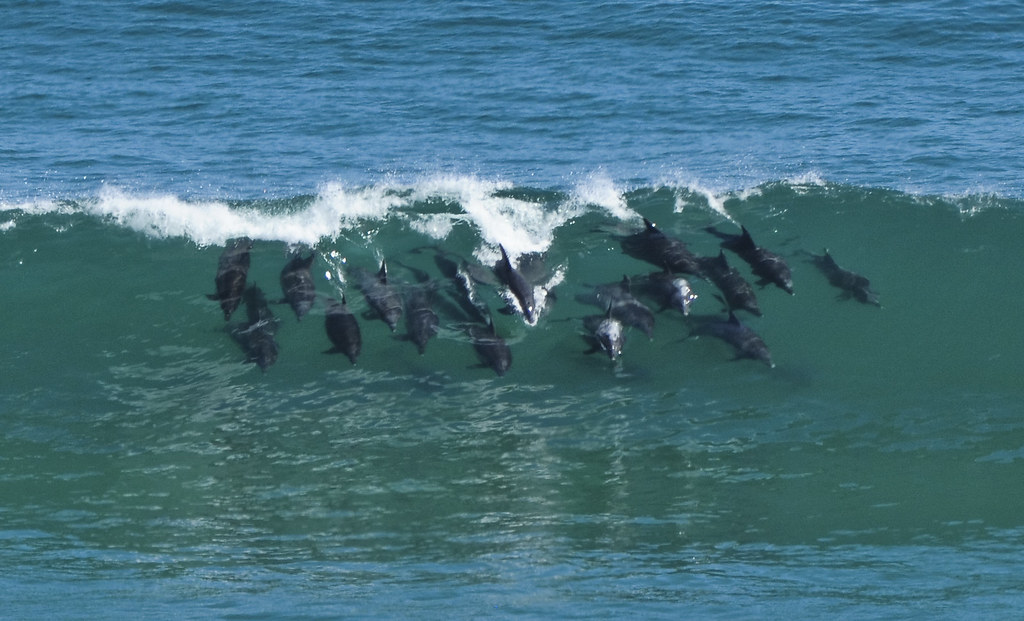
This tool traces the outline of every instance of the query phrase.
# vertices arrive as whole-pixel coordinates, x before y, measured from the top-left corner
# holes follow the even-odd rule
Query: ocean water
[[[0,292],[0,611],[15,619],[182,618],[241,619],[426,618],[1006,618],[1021,610],[1024,447],[1021,329],[1024,138],[1024,12],[1005,3],[641,2],[627,3],[333,2],[15,1],[0,28]],[[749,234],[792,268],[795,295],[763,285],[734,251],[724,256],[753,285],[763,316],[736,311],[770,350],[774,367],[743,357],[707,329],[728,316],[715,284],[687,275],[697,296],[689,316],[655,305],[652,337],[628,327],[621,358],[590,352],[584,318],[605,312],[590,300],[596,287],[661,269],[623,252],[622,239],[644,230],[644,217],[701,256],[717,256],[721,240],[706,229]],[[249,362],[237,335],[246,325],[245,304],[228,321],[211,295],[221,253],[240,236],[252,239],[248,280],[269,298],[279,355],[265,370]],[[393,332],[372,313],[362,288],[383,261],[398,292],[428,288],[440,326],[421,356],[408,340],[404,318]],[[481,364],[469,331],[483,325],[445,267],[462,266],[513,358],[504,376]],[[280,271],[294,252],[312,254],[316,303],[300,321],[281,298]],[[356,362],[328,353],[327,302],[344,296],[360,324],[363,348]],[[529,277],[542,312],[531,323],[492,273],[501,246]],[[812,258],[827,250],[839,265],[868,278],[881,306],[862,303],[831,284]]]

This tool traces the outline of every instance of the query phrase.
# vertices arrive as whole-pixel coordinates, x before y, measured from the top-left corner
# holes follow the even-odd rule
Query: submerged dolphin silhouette
[[[826,276],[832,285],[844,291],[843,297],[853,297],[863,303],[882,307],[877,295],[870,287],[870,282],[866,277],[851,271],[841,268],[832,257],[826,248],[823,255],[815,255],[809,253],[814,263]]]
[[[408,290],[405,303],[406,309],[406,321],[408,337],[417,347],[420,354],[424,354],[426,346],[430,339],[437,335],[440,323],[437,314],[431,309],[431,298],[432,290],[430,284],[425,284],[412,287]]]
[[[347,306],[344,294],[340,303],[332,299],[328,299],[329,304],[325,316],[325,328],[327,335],[333,346],[327,353],[334,353],[339,352],[345,354],[353,365],[361,352],[362,340],[358,322]]]
[[[498,376],[504,376],[510,368],[512,361],[511,350],[507,344],[497,333],[492,320],[489,317],[484,325],[476,324],[471,324],[468,329],[474,348],[482,364],[494,370]]]
[[[278,355],[278,345],[275,338],[278,321],[271,312],[265,296],[260,288],[254,285],[245,290],[244,296],[247,313],[247,323],[232,330],[231,334],[246,352],[247,362],[254,362],[265,372],[267,368],[276,362]]]
[[[310,256],[304,259],[297,253],[292,257],[282,270],[280,278],[282,290],[285,296],[284,300],[289,303],[299,321],[310,310],[316,295],[315,288],[311,273],[311,267],[316,254],[311,252]]]
[[[209,299],[219,301],[226,322],[230,318],[241,302],[246,285],[247,274],[250,266],[250,251],[253,242],[247,237],[239,237],[227,246],[219,258],[217,273],[215,277],[216,293],[206,295]]]
[[[728,343],[734,347],[737,353],[737,358],[749,358],[763,362],[771,368],[775,367],[771,354],[761,337],[751,328],[739,321],[734,312],[730,310],[728,319],[724,321],[720,320],[712,321],[704,325],[702,330]]]
[[[363,270],[360,280],[360,287],[367,301],[376,315],[388,325],[392,332],[396,330],[397,324],[403,312],[402,301],[399,292],[389,282],[386,261],[382,260],[380,269],[375,275]]]

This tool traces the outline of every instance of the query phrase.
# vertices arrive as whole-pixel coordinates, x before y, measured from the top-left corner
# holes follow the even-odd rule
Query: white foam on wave
[[[600,207],[610,215],[621,221],[640,220],[640,215],[628,207],[623,191],[606,175],[602,173],[593,173],[575,185],[572,191],[572,201],[581,206],[593,205]]]
[[[455,220],[451,214],[429,214],[420,217],[414,220],[410,224],[411,228],[422,234],[437,240],[443,240],[450,234],[455,224]]]
[[[201,246],[223,244],[227,239],[244,236],[256,239],[280,241],[293,245],[313,245],[325,238],[335,238],[345,228],[362,219],[383,218],[393,209],[409,202],[385,186],[351,189],[338,184],[326,184],[307,208],[275,214],[255,208],[237,208],[223,201],[188,201],[172,195],[135,195],[113,187],[104,187],[96,197],[74,203],[63,201],[44,201],[4,206],[10,210],[16,209],[35,215],[50,213],[83,213],[111,220],[124,227],[158,238],[184,237]]]
[[[807,171],[807,172],[785,179],[785,183],[797,190],[809,187],[823,187],[827,185],[827,182],[818,171]]]
[[[36,200],[19,203],[0,203],[0,212],[11,211],[20,211],[30,215],[40,215],[48,213],[69,213],[73,212],[68,203],[59,201],[49,200]]]
[[[415,201],[443,199],[461,205],[462,213],[446,215],[450,225],[460,220],[470,222],[478,231],[486,245],[478,249],[475,255],[482,263],[491,264],[501,256],[496,246],[502,245],[511,257],[533,252],[543,252],[551,246],[557,228],[581,212],[581,206],[565,203],[553,209],[540,203],[499,194],[514,187],[508,182],[483,180],[473,176],[439,175],[416,182],[412,196]],[[446,214],[424,220],[434,228],[435,236],[445,229],[438,223]]]
[[[395,210],[408,205],[410,201],[398,192],[399,188],[388,183],[356,188],[350,188],[340,183],[332,182],[323,186],[308,211],[323,217],[325,228],[329,221],[334,228],[334,236],[341,227],[351,226],[362,220],[382,220]]]
[[[688,182],[674,187],[684,188],[690,193],[702,196],[710,209],[730,221],[735,222],[735,220],[725,207],[725,202],[729,197],[729,193],[715,190],[697,182]],[[674,211],[679,214],[692,205],[688,199],[686,193],[677,191],[675,198]]]
[[[154,237],[162,238],[179,236],[188,238],[200,245],[221,244],[226,238],[251,235],[257,228],[257,221],[253,214],[231,209],[226,203],[215,201],[191,202],[169,195],[135,196],[116,188],[105,187],[95,199],[80,202],[82,211],[97,216],[111,219],[120,225]]]
[[[598,182],[581,187],[578,198],[555,206],[538,201],[500,194],[514,188],[510,182],[486,180],[471,176],[437,175],[404,186],[389,182],[354,188],[337,182],[324,184],[310,202],[294,209],[254,204],[240,206],[219,200],[186,200],[173,195],[131,193],[112,186],[103,187],[96,196],[76,201],[43,201],[3,205],[3,210],[18,210],[35,215],[50,213],[82,213],[112,221],[122,226],[156,238],[184,237],[201,246],[224,244],[227,239],[245,236],[255,239],[284,242],[291,245],[315,245],[323,239],[334,239],[361,221],[384,220],[398,212],[414,230],[438,240],[446,238],[458,222],[467,222],[477,230],[484,243],[483,253],[496,261],[499,243],[514,257],[526,253],[544,251],[550,247],[557,228],[583,211],[583,204],[597,204],[609,210],[624,209],[624,203],[610,182]],[[408,211],[418,202],[435,202],[439,199],[459,206],[449,212],[419,214]]]

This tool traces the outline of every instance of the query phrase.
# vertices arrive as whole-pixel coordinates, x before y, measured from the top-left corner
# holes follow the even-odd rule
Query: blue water
[[[451,171],[547,187],[602,170],[618,180],[680,178],[727,190],[815,170],[829,180],[926,192],[993,192],[1020,196],[1020,12],[1006,3],[857,3],[846,6],[818,3],[543,3],[528,7],[503,3],[223,3],[201,9],[182,2],[23,2],[10,9],[2,45],[5,116],[4,164],[0,184],[8,198],[89,194],[101,184],[201,197],[279,196],[313,191],[324,181],[375,183],[383,176]]]
[[[14,1],[0,27],[0,352],[0,611],[12,618],[688,618],[1007,618],[1021,609],[1019,560],[1024,531],[1016,490],[1024,479],[1020,328],[1024,171],[1024,11],[1005,3],[640,2],[632,3],[364,2]],[[624,253],[619,239],[643,229],[643,216],[705,257],[718,254],[720,242],[705,227],[738,233],[740,224],[792,266],[795,295],[754,285],[764,317],[739,313],[771,350],[775,367],[744,359],[701,327],[726,318],[713,285],[696,277],[693,315],[659,311],[651,340],[631,329],[619,361],[587,352],[583,318],[602,311],[585,300],[595,286],[657,269]],[[273,298],[290,251],[313,252],[317,302],[302,321],[276,303],[278,359],[264,371],[249,363],[236,338],[244,308],[227,323],[209,295],[224,244],[243,235],[253,239],[249,279]],[[480,365],[439,255],[488,271],[501,244],[517,261],[544,256],[540,319],[532,323],[505,311],[509,293],[481,276],[477,291],[513,355],[503,377]],[[435,284],[440,330],[423,354],[371,316],[358,277],[383,261],[406,293],[423,277]],[[344,295],[360,321],[364,348],[357,363],[326,354],[326,298]],[[827,247],[840,265],[869,277],[881,307],[844,297],[810,261]],[[749,266],[729,251],[729,262],[753,282]]]

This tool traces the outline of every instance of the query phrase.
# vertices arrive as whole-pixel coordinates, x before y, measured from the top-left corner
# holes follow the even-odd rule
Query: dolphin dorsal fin
[[[381,265],[380,269],[377,275],[380,282],[387,285],[387,274],[386,261],[382,258]]]
[[[501,261],[503,266],[511,270],[512,266],[509,256],[507,252],[504,248],[502,244],[499,244],[499,249],[501,253]]]
[[[741,225],[741,229],[742,233],[740,237],[741,248],[752,249],[757,247],[749,232],[745,227]]]

